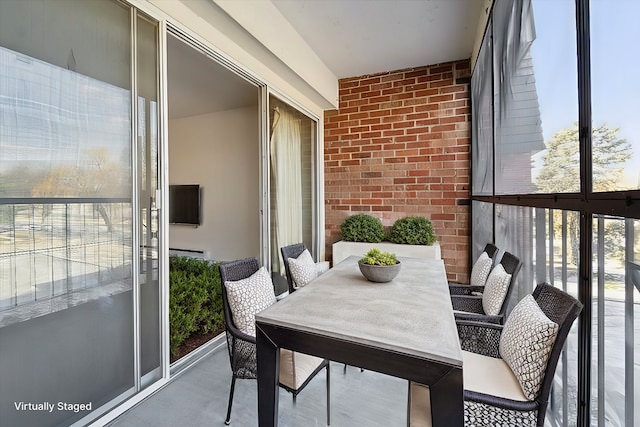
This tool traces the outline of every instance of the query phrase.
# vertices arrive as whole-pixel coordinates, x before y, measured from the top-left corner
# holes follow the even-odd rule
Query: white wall
[[[169,247],[174,248],[206,251],[207,258],[218,260],[231,260],[260,255],[259,126],[257,106],[231,110],[169,121],[169,184],[199,184],[201,188],[202,214],[200,226],[170,225],[169,236]]]

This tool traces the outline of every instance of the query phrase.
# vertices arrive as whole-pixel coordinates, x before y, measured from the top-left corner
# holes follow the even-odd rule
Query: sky
[[[637,44],[640,40],[640,26],[637,21],[640,11],[640,0],[591,0],[590,4],[591,36],[592,113],[595,126],[605,123],[610,127],[620,128],[619,136],[632,144],[633,156],[626,166],[627,178],[636,188],[640,188],[640,81],[637,76],[640,65],[640,57],[637,52]],[[544,138],[547,142],[556,132],[569,126],[578,119],[577,94],[575,16],[575,2],[571,0],[533,0],[533,7],[536,24],[536,39],[532,47],[532,52]]]

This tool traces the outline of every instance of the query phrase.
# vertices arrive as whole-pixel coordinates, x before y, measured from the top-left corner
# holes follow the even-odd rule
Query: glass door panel
[[[270,135],[269,139],[270,179],[270,214],[271,268],[276,294],[287,291],[287,286],[280,251],[281,247],[297,243],[303,243],[315,259],[317,257],[314,230],[316,222],[316,195],[315,186],[317,122],[274,96],[270,94],[269,101]]]
[[[140,372],[143,387],[161,376],[161,323],[160,310],[161,304],[159,274],[160,263],[159,250],[159,228],[157,199],[156,195],[159,187],[158,110],[158,25],[140,16],[137,19],[137,42],[136,46],[138,103],[137,108],[137,161],[139,201],[139,265],[140,355]]]
[[[117,398],[135,393],[133,274],[133,217],[131,189],[132,112],[131,9],[116,1],[83,2],[60,0],[54,2],[0,1],[0,372],[0,426],[38,426],[69,425]],[[47,402],[54,404],[52,411],[29,410],[28,403]],[[79,404],[70,410],[64,404]]]

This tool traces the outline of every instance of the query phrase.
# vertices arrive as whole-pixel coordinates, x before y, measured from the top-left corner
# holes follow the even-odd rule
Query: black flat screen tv
[[[196,184],[192,185],[169,185],[169,223],[174,224],[201,225],[200,210],[200,186]]]

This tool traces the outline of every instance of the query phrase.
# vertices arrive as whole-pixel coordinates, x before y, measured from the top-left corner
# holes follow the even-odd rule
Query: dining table
[[[359,269],[357,256],[350,256],[297,291],[256,315],[258,414],[260,427],[274,427],[278,425],[278,397],[279,349],[284,348],[427,385],[430,391],[432,426],[437,427],[462,427],[464,414],[462,356],[449,292],[444,263],[441,259],[398,258],[401,264],[400,272],[392,281],[384,283],[371,282],[364,278]]]

